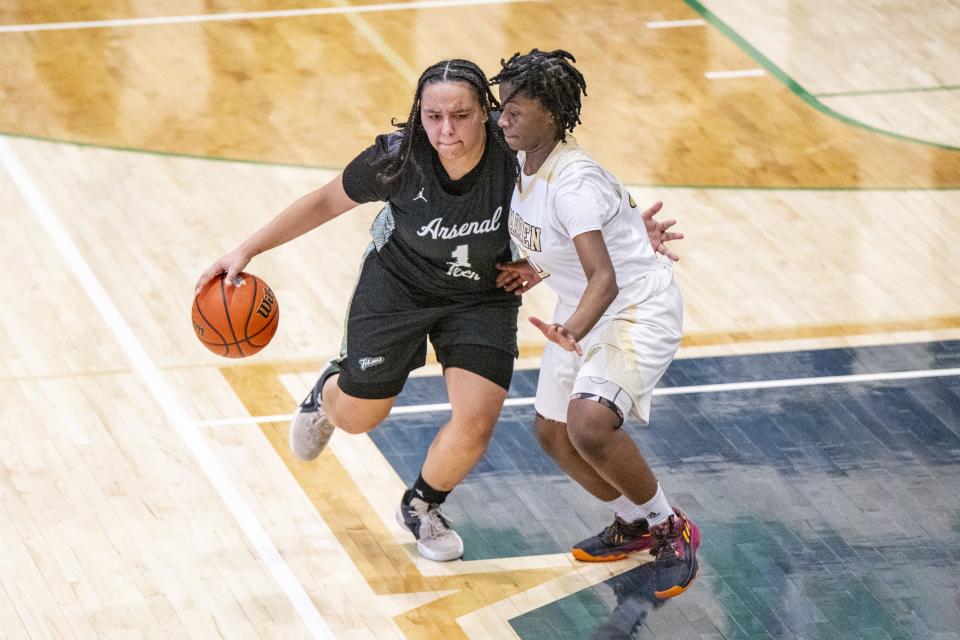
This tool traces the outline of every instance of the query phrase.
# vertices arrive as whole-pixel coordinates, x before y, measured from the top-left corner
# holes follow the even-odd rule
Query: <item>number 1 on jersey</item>
[[[469,246],[470,245],[464,244],[458,246],[451,254],[454,259],[454,264],[459,267],[471,267],[468,256]]]

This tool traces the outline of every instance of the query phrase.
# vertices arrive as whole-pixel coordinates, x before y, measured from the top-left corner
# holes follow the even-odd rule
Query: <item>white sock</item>
[[[673,512],[669,504],[659,483],[658,483],[656,492],[653,498],[649,501],[638,507],[641,509],[641,516],[647,519],[649,526],[653,527],[666,521]]]
[[[630,523],[635,522],[645,516],[646,512],[643,507],[634,503],[625,496],[621,496],[611,501],[605,502],[615,513],[621,520]]]
[[[629,522],[633,521],[623,516],[625,513],[629,513],[636,509],[640,508],[636,505],[625,496],[622,495],[613,500],[604,502],[609,508],[615,512],[615,514],[625,521]]]

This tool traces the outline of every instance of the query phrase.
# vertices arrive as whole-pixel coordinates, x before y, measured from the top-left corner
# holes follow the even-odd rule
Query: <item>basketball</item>
[[[192,309],[192,321],[195,334],[202,344],[215,353],[224,357],[237,358],[251,356],[265,347],[276,333],[279,321],[279,307],[277,299],[268,285],[260,277],[241,271],[234,286],[227,286],[223,275],[209,281],[195,297]]]

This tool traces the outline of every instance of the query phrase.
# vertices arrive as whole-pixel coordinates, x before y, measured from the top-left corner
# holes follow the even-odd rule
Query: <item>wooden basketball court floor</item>
[[[755,3],[748,0],[477,0],[378,4],[337,0],[4,1],[0,3],[0,256],[0,637],[9,638],[960,638],[960,621],[960,16],[957,0],[864,0]],[[672,498],[695,518],[704,532],[701,579],[689,592],[664,604],[650,600],[648,558],[594,566],[571,561],[568,546],[607,525],[608,514],[541,454],[529,430],[541,336],[523,321],[522,359],[491,449],[447,504],[467,546],[465,560],[441,565],[418,559],[411,537],[393,522],[393,510],[445,414],[443,383],[430,365],[406,387],[394,416],[371,436],[339,436],[315,464],[296,462],[286,448],[287,415],[340,341],[341,321],[375,207],[366,207],[251,263],[274,288],[282,308],[280,332],[264,353],[231,362],[206,352],[193,338],[188,316],[193,284],[202,269],[293,199],[330,178],[395,117],[405,118],[418,72],[440,58],[475,59],[492,75],[500,58],[533,47],[572,50],[589,83],[578,139],[628,184],[639,202],[661,200],[686,234],[675,271],[685,297],[685,342],[656,396],[650,429],[628,424]],[[550,313],[551,294],[538,287],[525,300],[522,316]]]

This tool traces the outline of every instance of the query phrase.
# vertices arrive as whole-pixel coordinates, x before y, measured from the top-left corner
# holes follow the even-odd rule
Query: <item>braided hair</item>
[[[567,131],[572,132],[576,125],[581,123],[579,116],[581,108],[581,94],[587,95],[585,77],[572,64],[576,61],[573,55],[563,49],[546,52],[535,49],[526,54],[515,53],[509,60],[501,60],[501,72],[490,79],[491,84],[510,84],[513,92],[503,100],[504,105],[515,95],[519,93],[540,101],[555,118],[557,125],[556,137],[563,142]]]
[[[423,177],[423,167],[416,161],[414,150],[429,148],[429,142],[421,120],[421,100],[424,87],[429,84],[444,82],[463,82],[471,87],[483,112],[489,114],[491,110],[499,109],[500,105],[491,90],[490,84],[480,67],[474,63],[464,59],[451,59],[438,62],[425,70],[419,79],[411,109],[407,119],[402,123],[393,118],[390,123],[400,129],[399,135],[400,139],[399,151],[385,157],[383,166],[378,170],[378,177],[384,184],[389,183],[401,177],[410,165]]]

